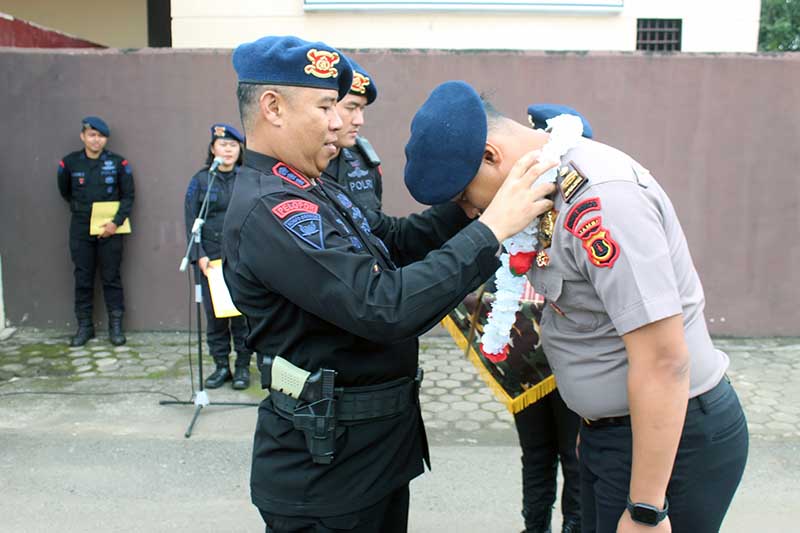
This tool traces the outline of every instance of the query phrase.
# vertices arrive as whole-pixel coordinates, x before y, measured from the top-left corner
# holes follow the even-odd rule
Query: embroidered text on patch
[[[565,218],[564,225],[567,230],[574,235],[579,236],[574,229],[583,215],[589,212],[601,209],[601,203],[599,197],[595,197],[584,200],[572,207]]]
[[[317,213],[319,209],[318,205],[306,200],[296,199],[288,200],[281,203],[272,208],[272,212],[281,219],[283,219],[287,216],[294,213],[299,212]]]
[[[338,76],[338,71],[334,66],[339,63],[340,58],[338,53],[322,50],[310,49],[307,54],[307,58],[312,63],[304,67],[304,72],[321,79],[330,78],[334,78]]]
[[[324,249],[324,239],[321,215],[314,213],[299,213],[292,216],[283,222],[283,226],[302,240],[315,248],[320,250]]]
[[[273,174],[277,175],[284,180],[301,189],[306,189],[311,186],[310,182],[298,172],[287,165],[283,163],[277,163],[272,169]]]

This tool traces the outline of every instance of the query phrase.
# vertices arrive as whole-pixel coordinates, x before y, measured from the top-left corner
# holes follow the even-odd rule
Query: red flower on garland
[[[501,362],[506,360],[508,356],[510,348],[508,344],[504,345],[502,352],[495,354],[491,354],[484,351],[483,344],[480,344],[480,348],[481,352],[487,360],[493,363]]]
[[[509,261],[509,270],[516,276],[522,276],[529,271],[536,257],[537,253],[535,250],[530,252],[519,252],[510,256]]]

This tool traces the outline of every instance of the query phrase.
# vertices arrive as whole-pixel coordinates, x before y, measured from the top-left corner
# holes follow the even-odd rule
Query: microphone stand
[[[189,262],[190,254],[194,246],[195,258],[193,265],[193,271],[195,294],[198,366],[198,379],[199,385],[192,401],[161,400],[159,405],[195,405],[195,410],[193,416],[184,436],[190,438],[195,424],[202,409],[207,406],[212,405],[245,406],[258,406],[258,403],[248,402],[211,402],[204,386],[202,348],[202,323],[201,319],[203,296],[200,276],[204,275],[199,267],[201,231],[207,216],[209,205],[210,192],[216,178],[216,169],[219,164],[212,164],[209,170],[209,181],[205,196],[199,212],[193,224],[191,231],[192,236],[180,264],[179,271],[185,272]]]

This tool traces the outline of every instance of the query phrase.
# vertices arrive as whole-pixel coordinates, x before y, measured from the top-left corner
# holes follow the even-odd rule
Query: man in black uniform
[[[334,105],[350,91],[352,71],[339,52],[323,43],[310,43],[294,37],[267,37],[237,47],[232,60],[239,79],[238,97],[249,147],[228,209],[223,232],[223,272],[237,308],[248,318],[248,344],[263,358],[262,385],[270,386],[270,393],[260,406],[254,442],[251,482],[252,499],[267,523],[267,531],[318,531],[387,532],[407,530],[408,482],[422,472],[427,450],[417,399],[418,335],[432,327],[497,268],[498,243],[551,206],[543,196],[555,190],[550,186],[530,188],[536,176],[548,168],[532,152],[519,160],[501,192],[477,221],[471,221],[453,201],[402,220],[359,208],[335,181],[318,179],[336,152],[337,131],[343,126]],[[476,169],[480,158],[459,160],[458,164]],[[458,171],[443,166],[444,175]]]
[[[83,119],[80,136],[85,148],[69,154],[60,161],[58,171],[58,184],[61,195],[69,203],[72,214],[70,229],[70,250],[74,267],[75,289],[75,312],[78,323],[77,333],[71,340],[70,346],[81,346],[95,336],[92,317],[95,267],[99,258],[105,303],[109,318],[109,339],[113,345],[123,345],[126,341],[122,326],[124,308],[123,291],[120,272],[123,245],[122,236],[116,234],[117,229],[130,215],[134,199],[134,183],[130,164],[123,157],[104,149],[110,134],[109,126],[98,117],[90,116]],[[99,236],[90,235],[90,219],[93,202],[119,201],[119,209],[111,221],[107,223]]]
[[[337,133],[336,145],[339,150],[323,173],[323,177],[334,179],[346,190],[351,198],[362,208],[380,211],[382,204],[382,172],[379,158],[369,142],[363,137],[359,136],[359,130],[365,121],[365,108],[374,102],[377,96],[377,88],[373,78],[351,58],[347,58],[353,71],[353,80],[349,92],[337,105],[337,112],[343,123],[342,128]]]

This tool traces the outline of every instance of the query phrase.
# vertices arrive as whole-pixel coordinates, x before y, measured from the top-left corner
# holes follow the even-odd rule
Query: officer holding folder
[[[68,154],[59,163],[57,176],[60,193],[69,204],[72,215],[70,227],[70,253],[74,265],[75,293],[74,307],[78,325],[77,332],[70,342],[70,346],[82,346],[95,336],[92,316],[95,269],[99,261],[106,307],[109,317],[109,341],[116,346],[126,342],[122,326],[124,302],[120,270],[123,242],[118,230],[130,215],[134,199],[134,182],[130,165],[125,158],[105,149],[110,133],[108,125],[100,117],[90,116],[82,119],[80,137],[84,145],[83,149]],[[119,206],[111,220],[92,231],[90,221],[94,202],[118,202]]]

